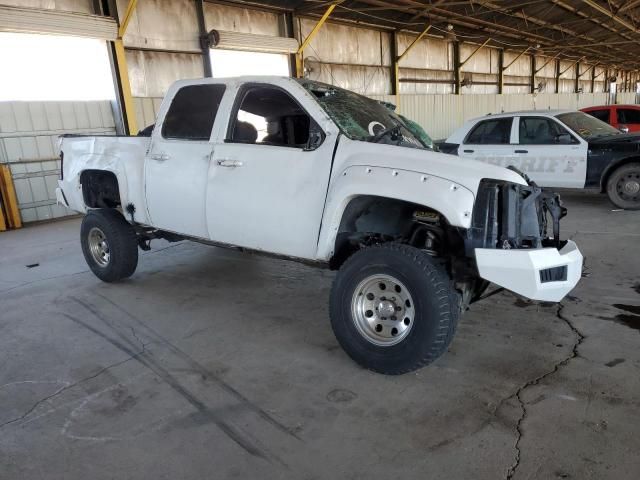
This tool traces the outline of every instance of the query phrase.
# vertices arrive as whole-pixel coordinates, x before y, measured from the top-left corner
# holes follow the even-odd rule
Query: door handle
[[[474,150],[463,150],[464,153],[474,153]]]
[[[515,150],[514,153],[528,153],[528,150]]]
[[[222,166],[220,167],[234,168],[239,167],[243,165],[243,162],[237,160],[227,159],[222,159],[217,161],[217,165]]]
[[[157,153],[153,154],[150,154],[149,157],[154,160],[159,161],[165,161],[169,159],[170,157],[168,154],[164,153]]]

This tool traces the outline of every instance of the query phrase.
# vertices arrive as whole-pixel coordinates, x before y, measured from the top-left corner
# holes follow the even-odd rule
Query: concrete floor
[[[330,479],[391,478],[640,479],[640,375],[640,256],[640,212],[614,211],[603,196],[581,193],[564,194],[570,215],[563,223],[563,232],[576,240],[586,257],[587,272],[575,292],[560,307],[530,304],[504,293],[477,304],[464,316],[449,352],[428,368],[400,377],[385,377],[360,369],[342,352],[332,334],[326,313],[332,272],[190,243],[169,244],[156,242],[152,251],[142,256],[136,275],[121,284],[103,284],[87,270],[78,241],[78,218],[0,234],[0,479],[152,479],[255,478]]]

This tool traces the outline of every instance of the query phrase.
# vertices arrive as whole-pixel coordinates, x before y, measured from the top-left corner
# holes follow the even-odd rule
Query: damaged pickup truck
[[[133,275],[138,262],[138,248],[148,249],[151,239],[188,240],[280,256],[338,270],[330,297],[330,323],[341,346],[359,365],[384,374],[402,374],[426,365],[444,353],[452,339],[461,313],[482,296],[491,282],[530,299],[558,302],[574,288],[581,275],[582,257],[574,241],[559,239],[559,222],[566,212],[556,194],[541,190],[515,171],[466,159],[451,163],[450,156],[435,152],[425,131],[377,101],[323,83],[279,77],[243,77],[179,81],[170,87],[149,137],[66,136],[61,141],[62,172],[57,193],[59,203],[85,214],[81,228],[81,244],[86,261],[97,277],[110,283]]]

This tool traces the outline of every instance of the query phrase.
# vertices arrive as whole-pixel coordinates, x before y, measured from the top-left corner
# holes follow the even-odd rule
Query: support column
[[[119,90],[122,101],[125,133],[131,135],[137,135],[138,129],[135,111],[129,78],[125,50],[123,43],[123,38],[130,20],[137,5],[137,0],[129,0],[121,22],[119,22],[118,37],[113,43],[114,54],[119,83]],[[116,20],[118,19],[116,14]]]
[[[296,19],[292,12],[285,12],[283,15],[283,22],[284,36],[291,38],[296,38],[296,32],[295,25]],[[289,66],[290,76],[295,77],[297,73],[296,69],[297,67],[295,54],[289,54]]]
[[[578,61],[575,66],[575,76],[574,89],[574,93],[578,93],[579,92],[579,88],[580,82],[579,84],[580,76],[580,62]]]
[[[206,27],[203,0],[195,0],[197,19],[199,28],[200,44],[202,55],[203,69],[204,77],[208,78],[212,77],[212,68],[210,54],[210,49],[207,42],[205,40],[208,33]]]
[[[458,41],[453,42],[454,78],[454,94],[461,94],[461,78],[460,55],[460,45]]]
[[[500,49],[498,52],[498,94],[504,94],[504,49]]]
[[[530,93],[533,94],[536,92],[536,60],[535,53],[530,56],[531,63],[530,68],[531,68],[530,81]]]
[[[398,103],[400,93],[399,76],[398,48],[398,44],[397,31],[392,31],[391,38],[390,53],[393,60],[393,64],[391,68],[391,94],[396,96],[396,108]]]
[[[555,94],[560,93],[560,60],[556,60],[556,65],[555,72],[556,70],[555,77]]]

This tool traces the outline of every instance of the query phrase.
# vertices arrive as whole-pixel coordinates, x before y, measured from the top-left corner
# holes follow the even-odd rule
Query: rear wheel
[[[640,209],[640,163],[629,163],[618,168],[611,174],[607,182],[607,193],[612,203],[620,208],[633,210]]]
[[[418,249],[405,245],[389,243],[364,249],[353,254],[343,265],[336,277],[331,294],[330,311],[332,328],[341,346],[351,358],[364,367],[383,374],[400,374],[412,371],[430,363],[445,352],[453,337],[460,311],[459,296],[452,286],[447,271],[427,254]]]
[[[106,282],[112,282],[129,277],[135,272],[138,260],[138,252],[137,237],[133,228],[117,210],[108,209],[92,210],[84,217],[81,228],[81,244],[85,259],[90,268],[97,277]]]

